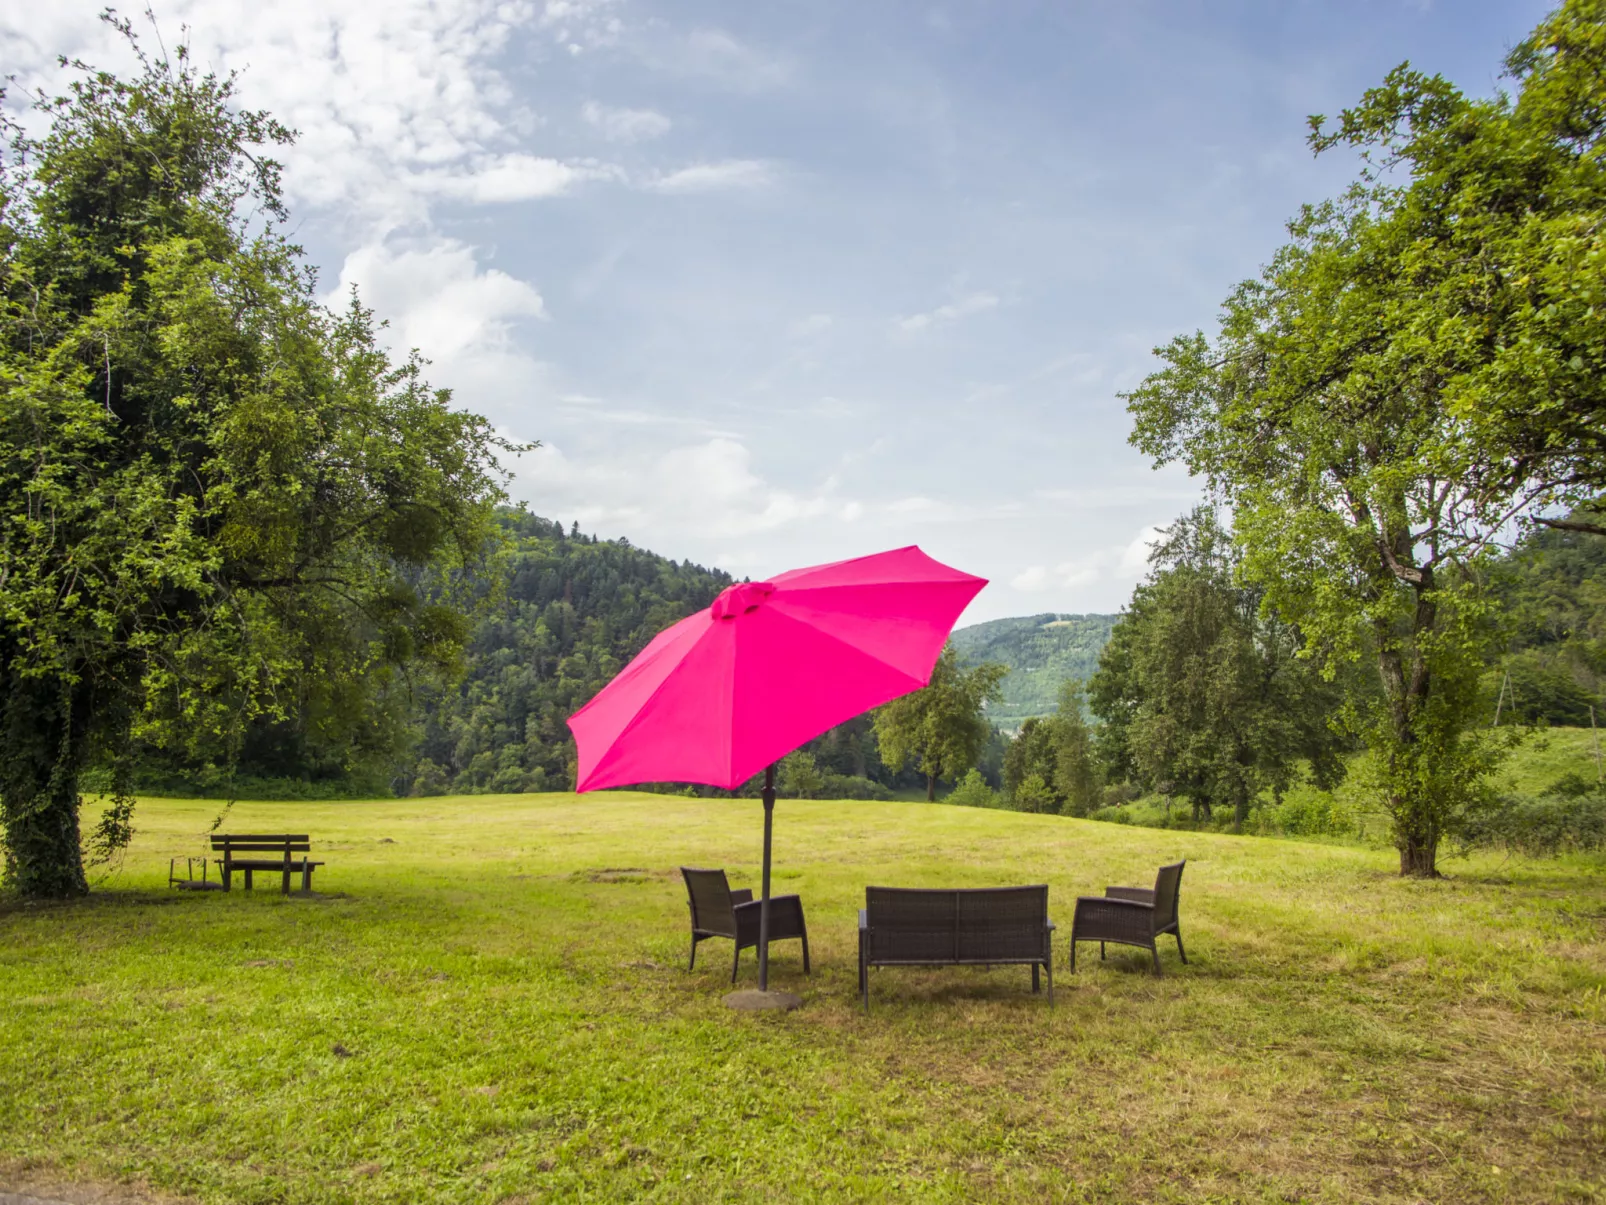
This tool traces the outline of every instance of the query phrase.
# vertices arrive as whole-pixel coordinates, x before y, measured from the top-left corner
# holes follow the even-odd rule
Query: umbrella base
[[[741,1011],[751,1011],[772,1010],[789,1011],[800,1007],[802,1002],[801,997],[791,993],[779,991],[762,991],[755,989],[743,989],[728,994],[723,998],[725,1004],[730,1008]]]

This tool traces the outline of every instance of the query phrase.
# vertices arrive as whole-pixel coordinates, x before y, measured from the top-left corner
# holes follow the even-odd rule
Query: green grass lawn
[[[776,814],[777,890],[803,894],[816,966],[805,979],[794,942],[777,948],[773,979],[806,999],[791,1015],[734,1014],[724,1007],[729,947],[716,941],[688,974],[686,910],[677,865],[723,865],[754,886],[761,829],[757,803],[621,794],[236,805],[224,826],[235,831],[309,831],[324,858],[317,899],[167,890],[168,856],[201,853],[215,802],[144,800],[127,864],[88,901],[62,906],[0,905],[0,1184],[128,1185],[152,1197],[228,1202],[790,1201],[1606,1201],[1606,878],[1598,861],[1448,860],[1444,882],[1400,882],[1391,851],[1168,831],[921,803],[780,802]],[[855,919],[865,885],[987,885],[1051,883],[1058,1008],[1031,994],[1026,969],[877,972],[869,1017],[857,1008]],[[1136,950],[1066,966],[1065,943],[1076,893],[1150,880],[1159,862],[1188,857],[1182,912],[1190,965],[1167,947],[1159,981]]]

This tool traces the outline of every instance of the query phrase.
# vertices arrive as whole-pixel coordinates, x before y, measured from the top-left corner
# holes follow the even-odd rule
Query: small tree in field
[[[40,140],[15,132],[0,184],[0,809],[7,880],[24,895],[65,897],[87,890],[79,817],[78,773],[92,757],[116,761],[119,800],[87,843],[104,853],[129,839],[128,749],[133,738],[228,753],[252,718],[306,712],[357,731],[409,662],[452,660],[464,635],[458,611],[429,601],[426,568],[477,554],[487,537],[498,484],[494,432],[422,382],[417,359],[393,365],[377,342],[371,315],[354,302],[343,314],[322,309],[298,249],[283,239],[278,165],[264,151],[292,136],[269,116],[235,109],[233,81],[197,73],[181,47],[174,63],[148,60],[133,81],[82,68],[63,98],[38,100],[52,124]]]
[[[965,671],[960,665],[951,643],[942,650],[927,687],[888,703],[875,713],[874,728],[883,763],[896,769],[912,762],[927,779],[928,801],[934,800],[938,778],[956,779],[977,763],[991,732],[984,713],[985,702],[997,700],[1006,667],[988,662]]]

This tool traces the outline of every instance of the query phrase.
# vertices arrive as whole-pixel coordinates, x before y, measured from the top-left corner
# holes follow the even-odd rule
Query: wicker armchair
[[[730,890],[725,871],[682,867],[681,871],[688,890],[688,904],[691,916],[691,955],[688,969],[694,969],[697,944],[712,937],[730,938],[735,942],[731,980],[735,983],[741,950],[759,944],[761,901],[755,901],[750,889]],[[808,940],[800,897],[793,895],[771,896],[769,941],[801,939],[804,971],[810,973]]]
[[[1105,943],[1125,944],[1148,949],[1153,957],[1155,975],[1159,976],[1161,971],[1156,942],[1160,935],[1170,933],[1175,936],[1182,962],[1187,963],[1178,920],[1178,898],[1185,860],[1159,869],[1154,889],[1107,887],[1104,897],[1080,897],[1077,901],[1071,933],[1070,966],[1074,974],[1076,963],[1076,944],[1081,941],[1099,941],[1101,960],[1105,952]]]

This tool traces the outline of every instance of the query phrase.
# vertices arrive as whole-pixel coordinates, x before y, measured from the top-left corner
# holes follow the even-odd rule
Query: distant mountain
[[[1118,615],[1043,614],[994,620],[955,630],[952,641],[964,662],[997,661],[1011,668],[1003,683],[1003,700],[989,709],[989,717],[998,728],[1015,729],[1026,717],[1047,715],[1054,711],[1061,682],[1073,677],[1085,680],[1096,671],[1098,660]]]

